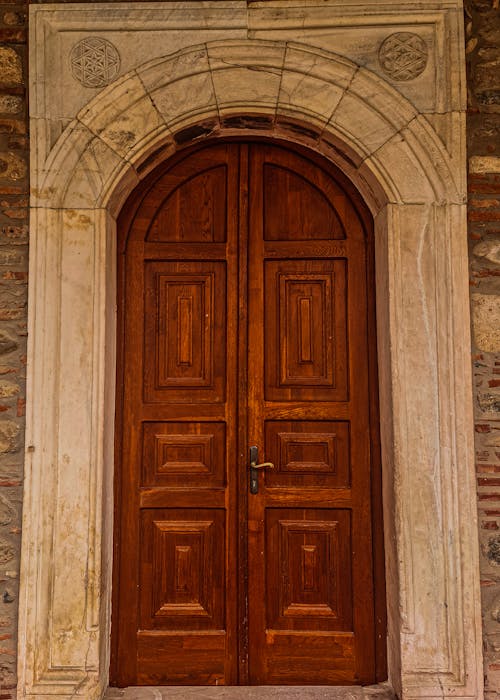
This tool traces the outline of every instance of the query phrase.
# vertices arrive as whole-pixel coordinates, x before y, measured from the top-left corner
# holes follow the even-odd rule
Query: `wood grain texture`
[[[312,217],[315,231],[327,231],[330,221],[317,222],[318,208],[292,205],[294,233],[287,237],[282,230],[279,237],[280,258],[274,258],[278,242],[267,243],[263,203],[273,197],[269,178],[262,177],[269,163],[305,175],[312,166],[294,153],[262,145],[253,149],[250,177],[250,231],[249,254],[251,283],[249,294],[249,390],[248,394],[249,436],[251,444],[266,446],[265,459],[276,458],[275,469],[261,476],[259,493],[249,498],[249,565],[250,629],[250,676],[253,683],[298,684],[300,676],[310,683],[364,683],[375,678],[374,592],[371,524],[370,390],[367,360],[370,350],[367,322],[367,255],[362,222],[345,196],[338,211],[347,239],[340,256],[332,248],[330,256],[310,257]],[[286,631],[296,634],[300,629],[300,653],[277,654],[276,640]],[[292,445],[292,456],[305,458],[301,466],[287,457],[283,443]],[[311,578],[315,592],[304,590],[303,577]],[[292,462],[294,474],[285,476],[282,465]],[[318,466],[314,479],[307,473],[315,459]],[[300,433],[324,435],[317,440],[300,437]],[[296,230],[304,230],[304,241],[299,245]],[[339,434],[335,458],[333,436]],[[324,664],[317,667],[322,652]],[[273,257],[266,256],[268,245]]]
[[[224,468],[226,456],[226,446],[225,423],[199,422],[182,423],[178,422],[146,422],[143,427],[142,486],[205,486],[225,486],[226,476]]]
[[[121,339],[117,417],[117,516],[112,680],[117,684],[348,684],[373,682],[384,673],[384,629],[380,509],[371,505],[379,496],[377,411],[372,264],[369,218],[340,175],[338,183],[322,163],[274,143],[228,141],[186,151],[159,169],[129,202],[120,220],[119,300]],[[275,465],[259,475],[259,493],[248,494],[248,458],[250,445],[258,446],[260,459]]]
[[[186,179],[177,184],[177,178],[167,177],[159,187],[166,188],[167,194],[153,220],[147,237],[147,241],[188,242],[226,241],[226,214],[228,169],[226,165],[220,165],[189,176],[189,169],[186,173]],[[184,165],[192,166],[192,162]]]

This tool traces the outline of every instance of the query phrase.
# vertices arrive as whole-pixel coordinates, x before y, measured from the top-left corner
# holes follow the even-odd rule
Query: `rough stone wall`
[[[28,146],[26,89],[27,7],[24,3],[12,4],[0,0],[0,700],[9,700],[15,697],[16,672],[16,638],[22,493],[23,447],[25,394],[28,218]]]
[[[500,694],[500,15],[499,0],[466,0],[466,20],[468,83],[469,223],[470,271],[473,330],[473,355],[476,455],[481,554],[481,571],[486,689],[486,698],[497,698]]]

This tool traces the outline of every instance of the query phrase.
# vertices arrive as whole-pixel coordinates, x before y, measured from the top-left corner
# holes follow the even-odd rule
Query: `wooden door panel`
[[[362,683],[374,678],[375,655],[370,505],[370,434],[367,317],[365,238],[362,226],[348,199],[327,179],[324,172],[293,153],[271,146],[253,146],[251,159],[249,336],[253,341],[249,346],[249,438],[259,449],[260,460],[275,464],[259,476],[258,492],[249,496],[250,675],[253,683]]]
[[[226,374],[226,311],[224,301],[226,297],[226,271],[224,262],[188,262],[184,263],[148,262],[145,267],[145,344],[148,350],[145,354],[145,370],[144,385],[145,401],[163,401],[192,403],[207,401],[212,403],[224,401]]]
[[[225,519],[223,510],[211,509],[147,509],[142,514],[140,597],[140,629],[187,630],[224,630],[225,587],[224,564]]]
[[[169,634],[161,636],[154,632],[140,630],[137,636],[137,675],[134,684],[141,685],[220,685],[227,681],[227,640],[225,634],[217,631],[191,633],[187,632],[180,635]]]
[[[265,421],[265,456],[274,464],[274,468],[265,470],[264,481],[266,487],[286,487],[298,489],[307,488],[350,488],[350,442],[349,423],[345,421]]]
[[[236,424],[228,419],[236,414],[236,359],[227,349],[236,345],[238,197],[239,147],[221,143],[200,156],[186,156],[173,166],[169,164],[150,189],[132,206],[126,239],[119,245],[123,259],[119,279],[126,300],[122,307],[123,387],[119,384],[121,415],[117,496],[120,503],[120,554],[114,576],[120,592],[114,611],[117,661],[113,680],[119,685],[231,683],[237,682],[236,591],[235,567],[236,479],[233,459],[236,451]]]
[[[340,239],[345,238],[345,233],[336,209],[319,187],[317,182],[312,182],[299,174],[281,166],[266,162],[263,169],[264,191],[264,240],[305,240]],[[310,165],[306,164],[305,169],[314,180],[322,180],[325,178],[314,178]],[[339,199],[337,194],[337,204]]]
[[[356,657],[354,633],[322,633],[311,640],[310,632],[283,632],[276,630],[266,630],[266,654],[263,664],[263,676],[270,685],[351,685],[356,677],[356,670],[359,663]]]
[[[224,422],[184,422],[158,422],[144,423],[143,433],[142,486],[193,487],[224,487],[226,483],[225,465],[226,461],[226,427]]]
[[[226,223],[227,185],[228,169],[226,165],[219,165],[202,172],[192,175],[179,185],[172,183],[174,189],[167,194],[163,203],[154,218],[146,239],[148,241],[177,242],[222,242],[226,240]]]
[[[275,144],[220,142],[182,153],[151,176],[122,215],[119,266],[121,353],[117,407],[117,555],[114,573],[113,654],[112,680],[118,685],[349,684],[375,682],[374,587],[371,500],[375,403],[370,397],[372,355],[369,251],[364,224],[346,191],[320,161]],[[249,446],[257,446],[260,460],[274,463],[259,474],[258,493],[248,493]]]
[[[272,508],[266,510],[266,570],[267,629],[286,630],[331,631],[335,630],[352,631],[351,551],[350,514],[348,510],[310,510],[289,508],[285,509]]]
[[[344,260],[333,259],[328,261],[306,260],[268,261],[264,262],[265,272],[265,374],[266,378],[265,399],[273,401],[342,401],[347,399],[347,380],[348,374],[346,308],[346,272]]]

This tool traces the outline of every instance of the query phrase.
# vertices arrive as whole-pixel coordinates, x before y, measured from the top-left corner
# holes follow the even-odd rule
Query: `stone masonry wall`
[[[24,3],[14,4],[0,0],[0,700],[9,700],[15,697],[16,672],[16,635],[22,496],[23,442],[25,403],[25,381],[28,245],[28,147],[26,87],[27,7]]]
[[[468,142],[469,152],[469,228],[473,322],[473,355],[476,419],[476,453],[482,560],[481,569],[483,599],[486,696],[492,699],[500,696],[500,15],[499,0],[465,0],[469,87]],[[27,4],[0,0],[0,700],[10,700],[15,697],[16,625],[21,520],[27,299],[28,187],[27,73],[26,55]]]
[[[469,235],[471,296],[473,327],[473,357],[475,420],[475,438],[481,555],[481,572],[486,689],[486,697],[492,699],[500,696],[500,17],[499,0],[466,0],[466,43],[468,77]]]

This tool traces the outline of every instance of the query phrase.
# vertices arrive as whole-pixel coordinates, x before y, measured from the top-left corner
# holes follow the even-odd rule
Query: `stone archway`
[[[231,39],[195,46],[144,64],[103,90],[78,113],[44,159],[34,162],[33,189],[30,306],[29,394],[20,630],[20,697],[44,698],[49,696],[99,698],[106,688],[109,650],[111,560],[114,362],[114,220],[126,196],[158,162],[197,137],[256,132],[303,143],[327,156],[346,173],[362,193],[376,220],[377,280],[388,604],[390,683],[402,698],[481,698],[481,656],[474,478],[471,457],[471,415],[466,266],[463,153],[447,149],[427,118],[383,79],[345,58],[306,44]],[[42,148],[48,123],[34,119],[35,143]],[[459,121],[453,128],[459,142],[462,129]]]

